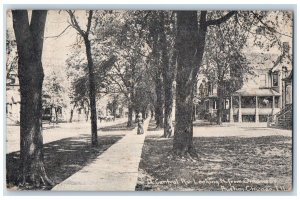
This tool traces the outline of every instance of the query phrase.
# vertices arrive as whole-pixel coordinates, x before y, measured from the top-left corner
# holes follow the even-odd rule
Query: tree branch
[[[85,33],[86,34],[80,27],[78,23],[74,14],[75,11],[67,10],[66,12],[69,14],[71,22],[71,26],[77,30],[82,37],[85,37]]]
[[[92,17],[93,13],[93,10],[89,10],[89,13],[87,27],[86,34],[89,34],[91,26]]]
[[[217,19],[213,20],[206,21],[206,26],[215,25],[219,25],[224,22],[228,20],[230,18],[235,14],[238,12],[236,11],[231,11],[229,12],[225,15]]]
[[[61,33],[55,36],[48,36],[44,38],[46,39],[51,38],[55,38],[56,39],[65,33],[66,30],[70,27],[72,27],[72,25],[68,25]]]
[[[287,35],[278,31],[274,28],[269,26],[269,25],[262,21],[262,18],[264,17],[257,15],[259,14],[254,13],[256,12],[251,11],[251,12],[255,17],[255,18],[259,20],[260,23],[266,27],[269,31],[273,33],[277,33],[284,36],[292,38],[292,36]]]

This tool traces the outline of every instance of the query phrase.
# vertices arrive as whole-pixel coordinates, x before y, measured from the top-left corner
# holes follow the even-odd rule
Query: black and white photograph
[[[31,191],[72,192],[159,192],[293,192],[293,178],[294,132],[293,127],[294,107],[293,103],[294,51],[294,11],[289,9],[234,9],[188,10],[179,8],[175,10],[155,9],[10,9],[5,11],[6,25],[4,30],[6,46],[5,58],[6,70],[5,105],[6,109],[4,141],[5,149],[5,189],[9,192]]]

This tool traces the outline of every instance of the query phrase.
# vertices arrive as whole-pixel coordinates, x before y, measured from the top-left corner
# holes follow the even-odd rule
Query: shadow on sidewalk
[[[99,142],[99,147],[91,147],[91,139],[89,134],[85,134],[80,137],[75,137],[67,138],[53,142],[45,144],[44,147],[44,152],[45,168],[47,173],[49,177],[56,185],[63,181],[84,167],[88,165],[111,146],[123,137],[125,135],[104,136],[100,136],[98,140]],[[6,155],[6,176],[7,188],[13,189],[17,189],[18,181],[20,159],[19,158],[20,152],[18,151]],[[49,190],[52,188],[46,188]]]

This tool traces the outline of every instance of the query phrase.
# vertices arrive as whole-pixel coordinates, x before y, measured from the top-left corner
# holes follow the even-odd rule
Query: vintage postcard
[[[7,10],[6,19],[6,190],[11,191],[152,191],[169,191],[276,192],[291,192],[293,188],[293,47],[294,12],[289,10],[92,10]]]

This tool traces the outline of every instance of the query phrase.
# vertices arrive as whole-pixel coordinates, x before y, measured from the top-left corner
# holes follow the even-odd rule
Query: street
[[[86,122],[75,122],[71,123],[47,124],[43,124],[43,138],[44,144],[48,143],[66,138],[79,136],[85,134],[90,134],[91,132],[91,128],[90,121]],[[7,126],[6,137],[6,150],[7,148],[6,154],[20,150],[20,126]],[[121,118],[111,122],[105,122],[99,123],[101,122],[97,121],[98,129],[110,126],[117,124],[121,124],[126,122],[127,118]],[[98,136],[101,135],[109,135],[120,134],[120,131],[98,131]]]

